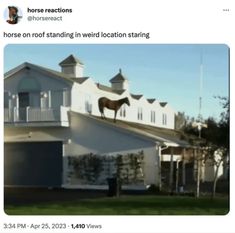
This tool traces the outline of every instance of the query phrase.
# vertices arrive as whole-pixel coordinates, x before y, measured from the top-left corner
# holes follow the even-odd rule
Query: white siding
[[[113,100],[117,100],[128,96],[130,102],[130,106],[125,105],[125,116],[118,111],[117,118],[118,119],[160,127],[174,129],[175,125],[175,113],[168,103],[163,108],[157,100],[150,104],[143,95],[139,100],[132,98],[128,90],[124,91],[121,95],[112,92],[100,90],[92,79],[88,79],[81,84],[77,82],[70,83],[61,78],[54,78],[48,77],[44,74],[31,69],[30,71],[23,70],[6,79],[4,82],[4,90],[11,93],[10,101],[12,99],[12,107],[17,107],[18,103],[17,100],[17,96],[19,85],[22,79],[27,78],[27,79],[31,78],[35,80],[34,86],[38,86],[38,90],[33,90],[30,95],[30,104],[34,107],[39,107],[39,102],[41,107],[58,108],[61,106],[71,107],[73,111],[86,114],[87,113],[97,116],[100,116],[98,105],[98,99],[101,97],[106,97]],[[109,118],[113,118],[115,113],[111,110],[105,109],[105,116]],[[151,111],[155,113],[155,122],[151,117]],[[83,66],[78,66],[77,69],[83,69]],[[164,123],[162,117],[165,113],[165,120]],[[127,81],[124,85],[128,85]],[[138,116],[138,110],[139,111],[139,119]],[[77,70],[76,72],[81,72]],[[14,100],[12,97],[14,95]]]
[[[49,107],[59,107],[64,105],[64,95],[67,93],[66,101],[68,106],[70,103],[70,93],[72,82],[71,84],[67,82],[62,79],[58,78],[47,77],[47,76],[41,73],[35,71],[31,69],[30,71],[21,71],[15,74],[11,77],[4,80],[4,90],[10,91],[11,95],[12,96],[8,97],[12,99],[12,107],[17,107],[18,103],[17,104],[18,93],[21,92],[20,87],[22,80],[27,79],[33,79],[37,86],[37,90],[33,89],[31,90],[29,85],[28,89],[22,90],[25,92],[29,92],[30,96],[30,107],[43,107],[41,108]]]
[[[30,128],[25,127],[11,128],[6,128],[5,133],[5,142],[16,141],[54,141],[56,140],[64,142],[64,171],[66,174],[66,156],[77,156],[89,153],[111,155],[124,154],[142,151],[143,149],[145,157],[144,159],[145,173],[145,185],[153,184],[157,184],[158,178],[157,180],[158,169],[156,147],[156,143],[141,137],[134,136],[127,131],[117,129],[112,125],[107,124],[102,121],[77,114],[71,114],[71,127],[67,128],[38,127]],[[27,137],[30,131],[32,137]]]
[[[83,66],[79,65],[75,66],[75,77],[83,77]]]

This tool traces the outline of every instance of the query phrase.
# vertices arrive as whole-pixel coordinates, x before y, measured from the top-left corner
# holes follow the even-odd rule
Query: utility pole
[[[200,58],[200,68],[199,85],[199,109],[198,120],[195,122],[193,122],[192,126],[196,128],[197,126],[198,132],[198,136],[200,140],[201,138],[201,132],[202,128],[207,128],[207,124],[203,123],[202,120],[203,120],[202,115],[202,111],[201,113],[202,107],[202,98],[203,82],[203,55],[201,51]]]
[[[200,59],[200,77],[199,92],[199,116],[198,114],[199,121],[198,128],[199,134],[199,138],[201,138],[202,121],[202,115],[201,111],[202,107],[202,96],[203,80],[203,57],[201,52]]]

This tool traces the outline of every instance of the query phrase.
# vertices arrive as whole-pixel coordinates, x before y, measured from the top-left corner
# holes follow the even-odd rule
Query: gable
[[[38,91],[56,90],[67,89],[71,89],[71,85],[74,83],[59,77],[56,77],[49,73],[47,73],[43,70],[37,69],[31,66],[25,66],[18,70],[14,70],[16,71],[9,74],[8,72],[6,77],[4,80],[4,89],[13,93],[21,92],[26,91],[33,91],[31,92]]]

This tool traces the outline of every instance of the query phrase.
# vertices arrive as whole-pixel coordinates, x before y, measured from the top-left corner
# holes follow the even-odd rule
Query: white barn
[[[86,182],[81,176],[79,168],[71,167],[71,157],[74,164],[79,156],[94,155],[103,156],[106,163],[109,156],[114,158],[120,155],[126,156],[135,155],[143,155],[143,161],[138,165],[142,175],[137,182],[127,182],[127,187],[145,187],[152,184],[161,185],[160,168],[161,152],[163,147],[188,147],[187,143],[175,137],[158,136],[154,127],[166,129],[178,136],[174,131],[175,121],[175,112],[168,103],[159,101],[155,99],[147,99],[142,95],[130,93],[128,79],[123,75],[121,70],[110,80],[111,86],[109,87],[95,82],[90,78],[83,75],[84,64],[78,59],[71,55],[59,63],[61,72],[25,62],[5,74],[4,85],[4,154],[4,178],[5,186],[55,186],[71,188],[76,187],[97,188],[108,187],[104,180],[115,175],[115,165],[102,165],[103,172],[98,180]],[[129,97],[130,106],[123,105],[118,112],[117,119],[119,120],[117,124],[107,121],[101,120],[97,102],[99,98],[104,96],[114,100]],[[109,118],[113,118],[113,111],[105,109],[105,115]],[[128,172],[122,176],[133,176],[134,171],[127,167]],[[140,130],[141,124],[151,128]]]

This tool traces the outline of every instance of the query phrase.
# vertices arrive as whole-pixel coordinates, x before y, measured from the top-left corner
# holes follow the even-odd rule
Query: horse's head
[[[130,106],[130,103],[128,98],[127,96],[124,100],[127,105]]]
[[[8,8],[9,12],[9,17],[12,17],[17,16],[18,10],[17,8],[13,6],[9,6]]]

